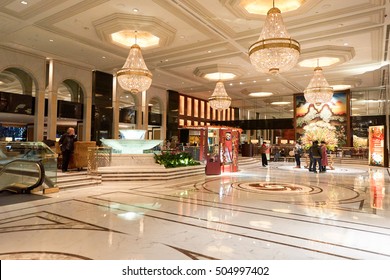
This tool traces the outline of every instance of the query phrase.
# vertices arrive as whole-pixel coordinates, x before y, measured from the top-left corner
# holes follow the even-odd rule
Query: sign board
[[[387,167],[387,154],[385,144],[385,126],[383,125],[380,125],[376,126],[370,126],[369,129],[369,165],[376,166]]]

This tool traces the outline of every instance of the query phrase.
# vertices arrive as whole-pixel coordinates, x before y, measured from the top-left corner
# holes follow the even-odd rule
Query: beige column
[[[162,108],[161,112],[162,116],[161,132],[160,136],[160,140],[164,140],[166,135],[166,130],[167,116],[167,112],[166,107],[167,109],[166,103],[166,101],[163,107],[162,105],[163,110]]]
[[[148,106],[147,93],[148,92],[144,91],[141,96],[143,118],[143,122],[142,129],[146,131],[146,135],[145,139],[149,139],[148,134]]]
[[[41,88],[42,88],[41,86],[39,92],[36,93],[35,100],[35,106],[34,127],[34,141],[41,141],[43,140],[44,128],[44,121],[45,99],[45,95],[44,86],[42,90]]]
[[[119,137],[119,94],[117,86],[117,80],[115,74],[113,77],[113,97],[112,101],[113,115],[112,135],[113,140],[114,139],[118,139]]]
[[[57,90],[54,86],[54,61],[50,59],[49,65],[48,72],[48,85],[47,89],[48,95],[48,109],[47,130],[47,139],[54,140],[56,139],[57,121]]]
[[[88,93],[87,91],[84,95],[84,99],[83,118],[83,141],[90,141],[91,139],[91,133],[92,105],[92,95],[91,88],[89,88]]]

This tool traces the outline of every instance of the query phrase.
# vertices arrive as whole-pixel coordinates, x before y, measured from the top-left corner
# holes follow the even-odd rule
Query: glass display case
[[[209,127],[207,131],[207,158],[206,171],[206,175],[217,175],[221,174],[221,167],[220,146],[220,139],[219,135],[221,130],[217,128],[213,128]]]
[[[219,129],[215,128],[209,128],[207,134],[207,151],[209,157],[219,157],[219,142],[220,144],[219,137]]]
[[[242,130],[239,128],[215,126],[202,126],[200,127],[188,127],[180,129],[180,142],[186,147],[196,144],[195,148],[199,148],[199,161],[206,161],[206,175],[218,175],[227,171],[234,172],[238,171],[238,163],[239,141]]]

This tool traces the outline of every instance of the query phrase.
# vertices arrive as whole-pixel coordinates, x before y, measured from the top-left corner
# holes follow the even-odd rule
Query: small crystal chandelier
[[[275,1],[273,0],[273,7],[268,11],[265,23],[258,41],[249,47],[249,55],[251,63],[255,66],[256,70],[263,73],[268,73],[275,74],[287,71],[293,68],[298,61],[300,53],[300,43],[290,37],[283,22],[283,19],[281,15],[281,11],[275,7]]]
[[[211,107],[212,108],[221,111],[229,108],[231,103],[231,99],[228,95],[225,89],[224,85],[222,81],[218,81],[211,97],[209,97],[209,103]]]
[[[333,96],[333,88],[329,86],[329,85],[324,76],[322,72],[322,68],[318,66],[314,69],[314,74],[312,78],[309,83],[308,87],[304,90],[304,97],[306,101],[306,102],[314,104],[318,106],[325,103],[330,102]]]
[[[135,44],[131,45],[130,51],[125,63],[121,69],[117,71],[116,75],[119,84],[124,90],[129,91],[134,94],[145,91],[151,86],[152,80],[152,73],[148,69],[145,63],[142,55],[140,46],[136,42],[137,38],[135,33]]]

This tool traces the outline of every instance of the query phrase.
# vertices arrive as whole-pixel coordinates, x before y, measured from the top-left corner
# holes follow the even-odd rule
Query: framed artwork
[[[332,150],[336,147],[350,146],[350,113],[349,102],[350,90],[343,92],[335,92],[331,101],[327,103],[319,105],[318,106],[307,102],[306,101],[303,94],[296,94],[294,97],[294,111],[295,133],[295,140],[301,140],[305,146],[310,145],[312,140],[324,141],[328,143],[328,148]]]

